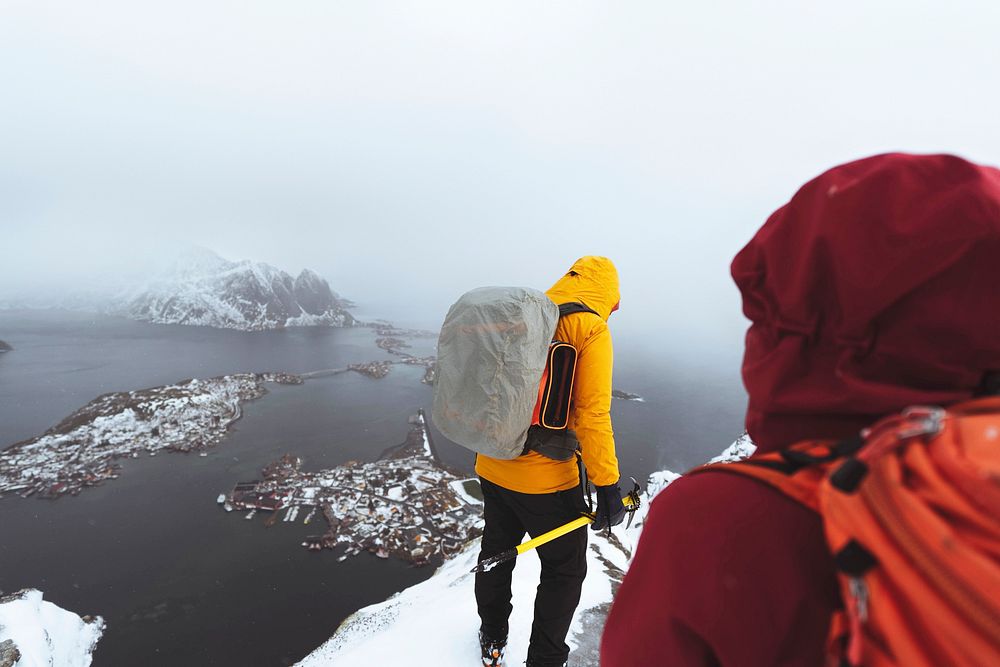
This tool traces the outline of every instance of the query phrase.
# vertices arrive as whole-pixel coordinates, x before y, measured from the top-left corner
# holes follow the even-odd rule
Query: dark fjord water
[[[266,529],[260,516],[251,521],[220,509],[214,499],[237,481],[257,478],[260,468],[288,451],[304,457],[306,468],[332,467],[350,459],[373,460],[387,447],[403,442],[410,413],[430,406],[430,389],[419,382],[423,369],[396,366],[388,377],[378,381],[352,374],[313,379],[300,386],[269,386],[269,394],[244,406],[244,416],[208,456],[169,454],[124,461],[122,477],[73,497],[49,501],[8,496],[0,499],[0,591],[37,587],[50,600],[72,611],[104,615],[109,627],[96,652],[94,665],[289,665],[323,642],[348,614],[429,577],[433,570],[363,555],[339,563],[332,552],[310,553],[298,545],[303,537],[322,528],[282,522]],[[250,371],[304,372],[385,358],[369,329],[308,329],[255,333],[145,324],[68,312],[0,312],[0,336],[16,349],[0,356],[0,448],[36,435],[100,394],[167,384],[183,379]],[[723,449],[740,431],[744,397],[733,369],[712,372],[682,359],[651,359],[640,350],[616,341],[616,386],[645,396],[646,403],[615,402],[613,409],[622,473],[641,479],[658,468],[686,469]],[[472,455],[436,436],[445,463],[471,473]],[[415,354],[432,353],[433,339],[412,340]]]

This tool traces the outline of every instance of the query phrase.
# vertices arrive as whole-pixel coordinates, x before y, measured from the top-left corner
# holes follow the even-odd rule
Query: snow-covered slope
[[[473,541],[460,553],[446,562],[429,580],[408,589],[384,602],[362,609],[345,621],[331,639],[298,664],[302,667],[336,666],[341,667],[402,664],[433,664],[437,667],[465,667],[476,662],[478,651],[477,634],[479,623],[473,589],[474,575],[469,572],[477,563],[479,542]],[[573,665],[596,664],[597,638],[613,594],[613,586],[620,582],[627,556],[621,549],[602,538],[593,538],[588,555],[588,575],[569,641],[574,650]],[[539,579],[540,563],[534,551],[518,557],[512,588],[514,611],[510,620],[508,655],[510,665],[522,664],[526,654],[535,592]],[[593,659],[580,660],[587,654]]]
[[[104,630],[104,621],[100,618],[81,617],[44,600],[41,591],[28,589],[7,597],[0,597],[0,667],[46,667],[50,666],[69,667],[88,667],[92,661],[92,653]]]
[[[744,432],[737,440],[719,455],[711,459],[708,463],[725,463],[743,460],[750,457],[756,450],[756,446],[751,439],[747,432]]]
[[[147,284],[129,291],[113,300],[108,311],[131,318],[158,323],[195,325],[246,330],[261,330],[295,326],[327,325],[332,326],[351,326],[355,320],[346,309],[346,302],[332,291],[327,281],[314,272],[306,269],[296,278],[268,264],[249,261],[230,262],[209,251],[202,249],[181,256]]]
[[[477,634],[479,623],[473,589],[474,575],[469,572],[477,562],[479,540],[469,543],[464,550],[446,562],[429,580],[407,589],[386,601],[360,610],[343,623],[332,638],[299,663],[298,667],[367,667],[384,664],[432,664],[423,660],[432,655],[434,667],[465,667],[476,662],[478,654]],[[650,499],[681,475],[666,470],[651,475],[632,526],[626,530],[624,524],[614,529],[613,540],[591,533],[588,555],[588,573],[568,641],[572,650],[569,663],[577,667],[598,666],[600,635],[612,600],[640,536]],[[518,557],[512,586],[514,611],[510,620],[508,665],[522,665],[526,655],[535,591],[539,579],[540,563],[534,551]],[[712,461],[730,461],[744,458],[753,452],[753,443],[744,435]]]

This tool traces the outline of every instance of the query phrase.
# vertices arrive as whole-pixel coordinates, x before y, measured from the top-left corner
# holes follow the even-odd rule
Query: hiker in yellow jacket
[[[554,338],[571,344],[579,351],[568,427],[575,432],[589,480],[597,487],[597,518],[591,528],[598,530],[621,523],[625,513],[618,484],[619,476],[610,412],[612,384],[613,349],[607,319],[620,303],[618,275],[613,263],[605,257],[581,257],[546,294],[555,304],[580,303],[595,312],[576,312],[560,317]],[[518,545],[526,533],[534,537],[579,516],[587,510],[577,460],[557,461],[532,450],[517,458],[505,461],[478,454],[475,468],[483,487],[485,525],[480,561]],[[586,569],[587,532],[579,529],[537,549],[542,565],[527,659],[527,667],[562,667],[570,651],[564,640],[579,600]],[[476,576],[476,598],[481,619],[480,640],[484,667],[502,665],[511,607],[512,560]]]

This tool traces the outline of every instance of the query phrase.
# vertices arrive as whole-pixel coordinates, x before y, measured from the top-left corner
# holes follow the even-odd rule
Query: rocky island
[[[373,379],[382,379],[389,374],[393,365],[399,364],[422,367],[425,372],[420,382],[430,385],[434,381],[436,366],[436,359],[434,355],[416,356],[402,350],[411,347],[404,338],[423,337],[437,337],[434,333],[426,331],[397,329],[390,324],[381,322],[366,325],[376,330],[376,346],[398,359],[381,360],[350,364],[346,367],[313,371],[301,374],[302,378],[315,378],[349,372],[355,372]]]
[[[430,355],[421,357],[415,356],[402,350],[411,347],[403,338],[424,337],[436,337],[435,333],[426,331],[397,329],[389,325],[382,325],[375,331],[379,337],[375,341],[377,346],[389,353],[399,357],[398,363],[423,367],[425,371],[421,382],[428,385],[433,384],[436,371],[436,356]]]
[[[339,560],[367,551],[384,558],[391,556],[420,565],[457,553],[466,542],[482,533],[481,501],[472,495],[478,486],[475,480],[464,480],[446,468],[437,460],[429,438],[423,410],[410,419],[411,428],[404,444],[385,451],[377,461],[369,463],[348,462],[335,468],[314,472],[303,472],[301,459],[290,454],[264,468],[261,480],[237,483],[229,493],[220,495],[219,502],[228,510],[249,510],[248,519],[260,510],[272,513],[267,520],[273,523],[284,510],[283,521],[295,521],[302,510],[306,511],[305,524],[320,512],[328,525],[325,533],[307,537],[303,545],[312,550],[340,550]]]
[[[0,353],[7,352],[13,350],[12,346],[9,345],[9,344],[2,340],[0,340]]]
[[[612,389],[612,397],[615,399],[639,402],[644,402],[644,398],[637,394],[632,393],[617,389]]]
[[[144,452],[152,456],[163,450],[181,452],[202,451],[218,443],[232,424],[241,416],[241,403],[265,395],[265,383],[297,384],[303,382],[299,376],[279,373],[244,373],[199,380],[191,379],[172,385],[135,391],[105,394],[87,404],[38,437],[12,445],[0,452],[0,494],[15,492],[25,497],[36,494],[40,497],[54,498],[67,494],[77,495],[83,488],[119,477],[121,466],[115,461],[128,457],[137,457]]]
[[[431,331],[407,329],[399,329],[388,323],[381,323],[375,327],[378,338],[374,341],[378,347],[393,355],[399,357],[398,363],[423,367],[425,371],[421,382],[428,385],[433,384],[436,371],[436,356],[430,355],[421,357],[415,356],[402,350],[410,347],[405,338],[436,338],[437,334]]]

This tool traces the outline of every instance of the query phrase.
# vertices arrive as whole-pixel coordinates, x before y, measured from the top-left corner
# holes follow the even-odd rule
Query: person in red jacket
[[[972,398],[996,383],[1000,359],[1000,171],[946,155],[887,154],[838,166],[803,186],[786,205],[776,211],[733,261],[732,270],[749,321],[742,375],[749,395],[746,428],[762,454],[807,439],[843,439],[884,416],[915,404],[947,405]],[[634,559],[613,604],[601,642],[602,667],[685,665],[735,667],[824,666],[831,615],[842,604],[819,516],[770,487],[749,478],[724,474],[702,474],[679,478],[653,501]]]

